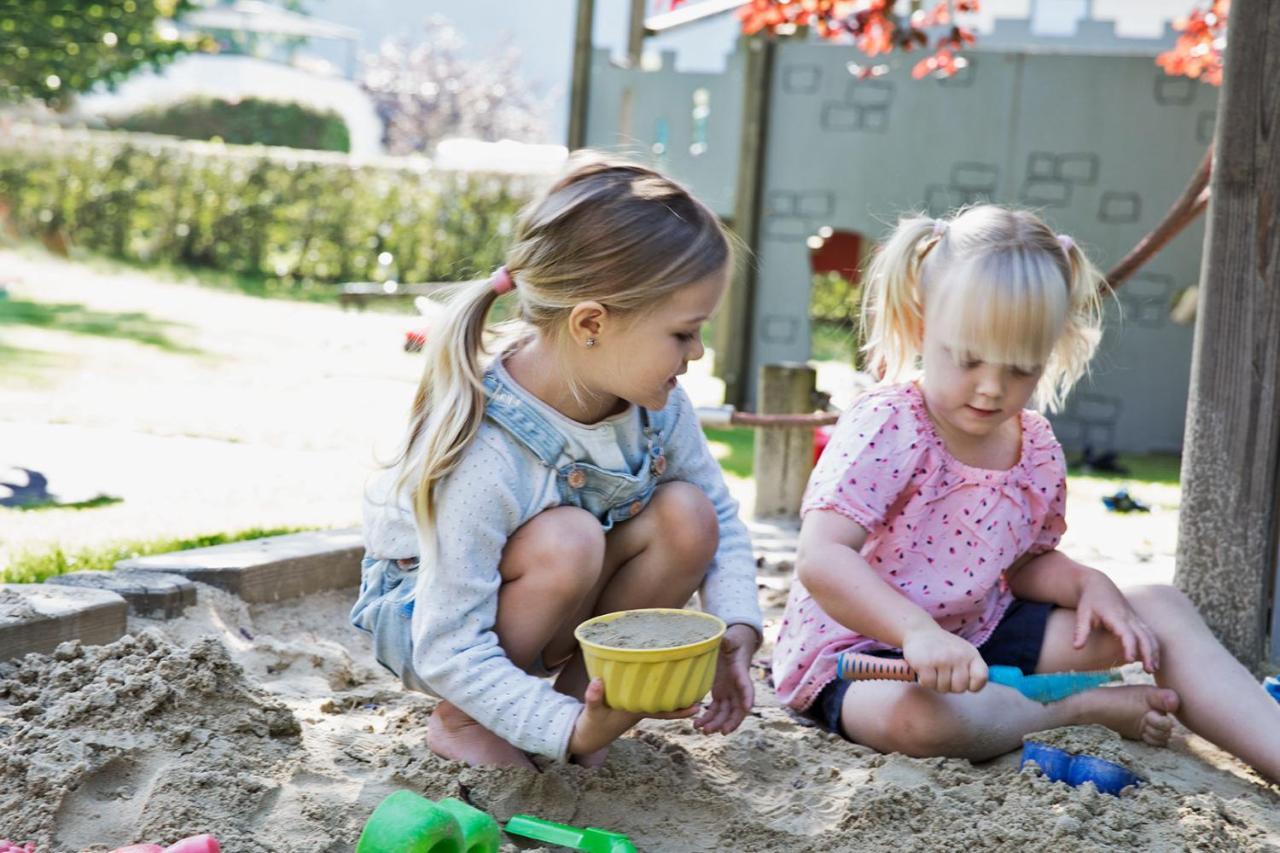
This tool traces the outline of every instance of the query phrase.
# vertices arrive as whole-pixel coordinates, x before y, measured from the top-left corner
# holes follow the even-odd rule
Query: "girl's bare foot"
[[[572,756],[572,762],[587,769],[597,769],[606,763],[609,753],[609,746],[593,752],[580,755],[576,755]]]
[[[1077,705],[1078,722],[1102,724],[1128,739],[1139,740],[1154,746],[1166,746],[1172,733],[1174,721],[1173,715],[1179,708],[1179,698],[1175,690],[1150,686],[1125,686],[1100,688],[1075,695],[1072,699]]]
[[[447,701],[441,701],[428,720],[427,744],[434,753],[444,758],[464,762],[472,766],[517,767],[534,770],[535,766],[523,752],[483,727],[473,719]]]

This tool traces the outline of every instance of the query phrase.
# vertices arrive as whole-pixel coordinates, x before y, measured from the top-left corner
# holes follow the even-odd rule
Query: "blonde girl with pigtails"
[[[986,759],[1017,748],[1024,734],[1066,724],[1097,723],[1149,744],[1167,744],[1175,718],[1272,779],[1280,779],[1280,706],[1214,638],[1185,596],[1168,585],[1119,590],[1109,578],[1056,550],[1066,527],[1066,469],[1063,451],[1038,408],[1057,409],[1086,369],[1100,339],[1103,279],[1076,243],[1027,211],[983,204],[940,220],[921,215],[902,219],[876,253],[866,275],[863,323],[867,363],[881,381],[844,413],[805,491],[797,567],[772,665],[779,699],[848,739],[885,752]],[[1099,688],[1044,705],[988,680],[988,665],[1017,666],[1026,674],[1107,668],[1138,660],[1156,684]],[[844,651],[904,659],[918,675],[918,683],[840,680],[836,660]]]
[[[572,631],[592,615],[632,608],[681,607],[698,591],[702,607],[728,623],[709,704],[693,722],[702,732],[731,732],[754,704],[748,664],[760,640],[761,624],[750,541],[678,377],[703,353],[700,333],[724,295],[732,262],[730,243],[716,216],[678,184],[644,166],[589,154],[576,157],[565,174],[522,213],[506,263],[488,279],[461,286],[428,339],[424,372],[413,406],[403,454],[368,490],[364,511],[365,556],[361,592],[350,619],[371,635],[376,658],[410,687],[441,698],[428,724],[427,745],[440,756],[476,765],[533,766],[530,756],[598,764],[607,746],[641,717],[609,708],[604,684],[588,680]],[[488,312],[499,298],[514,300],[515,334],[493,335]],[[693,717],[691,707],[659,717]]]

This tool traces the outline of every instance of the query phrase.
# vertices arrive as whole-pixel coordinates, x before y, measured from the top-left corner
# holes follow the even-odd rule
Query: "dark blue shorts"
[[[991,635],[978,649],[987,665],[1002,665],[1018,667],[1026,674],[1034,673],[1039,659],[1049,614],[1057,605],[1014,599]],[[837,679],[825,686],[804,713],[825,729],[851,740],[841,724],[841,712],[845,694],[853,682]],[[871,652],[879,656],[901,658],[900,650]]]

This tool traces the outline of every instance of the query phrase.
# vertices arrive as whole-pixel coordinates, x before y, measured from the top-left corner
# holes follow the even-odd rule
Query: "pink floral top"
[[[949,454],[928,416],[920,390],[908,383],[871,390],[845,412],[809,481],[800,513],[822,510],[839,513],[863,526],[869,534],[860,553],[882,578],[932,615],[942,627],[979,646],[988,639],[1012,600],[1003,574],[1021,555],[1054,550],[1065,530],[1066,467],[1064,455],[1045,417],[1028,409],[1021,412],[1022,446],[1020,459],[1010,470],[989,470],[964,465]],[[840,652],[882,649],[888,646],[844,627],[824,612],[798,579],[794,578],[773,658],[773,678],[780,700],[796,709],[808,708],[822,688],[836,677],[836,658]]]

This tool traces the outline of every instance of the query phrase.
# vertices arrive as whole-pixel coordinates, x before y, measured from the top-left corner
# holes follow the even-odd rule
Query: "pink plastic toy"
[[[0,853],[35,853],[36,849],[33,841],[20,845],[18,843],[0,839]]]
[[[212,835],[203,834],[181,840],[167,847],[154,844],[136,844],[116,849],[111,853],[221,853],[219,843]],[[0,853],[6,853],[5,848],[0,848]],[[20,853],[24,848],[13,848]]]

